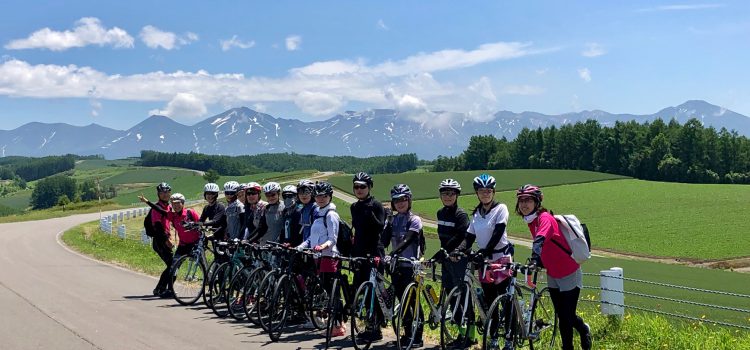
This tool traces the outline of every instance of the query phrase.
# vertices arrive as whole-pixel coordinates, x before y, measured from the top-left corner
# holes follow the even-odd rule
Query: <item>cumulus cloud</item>
[[[329,115],[333,113],[343,106],[343,100],[340,96],[336,96],[328,93],[307,91],[303,91],[298,94],[294,100],[294,102],[303,112],[317,116],[322,115]]]
[[[164,31],[152,25],[148,25],[143,27],[139,35],[143,43],[148,47],[154,49],[161,48],[166,50],[170,50],[178,48],[181,46],[187,45],[199,39],[197,34],[188,31],[184,36],[180,36],[172,32]]]
[[[268,107],[266,104],[260,103],[256,103],[252,106],[254,110],[261,113],[265,113],[267,111]]]
[[[585,50],[581,52],[581,55],[585,57],[597,57],[606,54],[606,52],[602,46],[600,44],[596,43],[588,43],[586,44],[586,48]]]
[[[385,23],[382,18],[377,21],[377,27],[382,30],[387,31],[390,29]]]
[[[586,82],[588,83],[589,82],[592,80],[590,70],[587,68],[582,68],[577,70],[580,78]]]
[[[223,74],[204,71],[148,72],[128,75],[108,74],[90,67],[71,65],[33,64],[12,58],[0,63],[0,96],[40,98],[91,98],[87,92],[95,85],[97,100],[161,102],[167,104],[158,113],[183,117],[200,114],[207,105],[234,106],[239,104],[289,102],[294,103],[301,110],[312,115],[324,115],[339,111],[350,101],[379,108],[402,108],[410,113],[436,118],[445,116],[429,114],[429,111],[448,111],[468,113],[471,118],[481,118],[485,110],[496,107],[498,94],[532,95],[543,92],[542,88],[524,85],[506,85],[494,91],[491,81],[485,77],[464,86],[438,81],[431,73],[546,52],[534,48],[529,44],[494,43],[481,46],[474,50],[446,50],[429,53],[422,53],[399,60],[369,64],[362,59],[318,62],[302,67],[290,69],[287,75],[280,77],[246,76],[242,74]],[[453,57],[454,61],[447,60],[446,56]]]
[[[207,112],[207,108],[203,101],[196,96],[190,93],[177,93],[168,103],[164,110],[153,110],[149,111],[149,115],[161,115],[176,118],[190,119],[204,116]]]
[[[72,30],[56,31],[49,28],[44,28],[34,32],[26,38],[13,40],[3,46],[8,50],[31,49],[48,49],[54,51],[63,51],[72,48],[89,46],[87,45],[110,46],[117,48],[132,48],[134,45],[134,38],[129,35],[125,30],[115,27],[107,29],[103,26],[98,18],[90,17],[84,17],[75,22],[75,26]]]
[[[247,49],[251,48],[255,46],[255,41],[243,41],[239,39],[237,35],[233,35],[232,38],[225,40],[220,40],[222,51],[228,51],[234,47],[235,48],[243,49]]]
[[[295,51],[299,49],[301,44],[302,40],[301,36],[297,35],[289,35],[285,40],[285,45],[287,50],[290,51]]]

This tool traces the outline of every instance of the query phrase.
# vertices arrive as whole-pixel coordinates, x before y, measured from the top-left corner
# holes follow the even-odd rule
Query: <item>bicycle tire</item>
[[[272,313],[268,319],[269,323],[267,327],[269,330],[267,331],[271,340],[275,342],[279,341],[283,333],[290,310],[292,304],[292,300],[290,300],[293,287],[292,284],[293,283],[289,275],[283,275],[276,284],[276,286],[271,304],[272,305],[271,309]]]
[[[339,296],[339,280],[337,277],[333,282],[332,291],[328,300],[328,304],[326,310],[328,317],[326,321],[326,332],[325,349],[328,349],[329,347],[332,335],[333,327],[335,324],[336,315],[344,311],[339,309],[338,304],[336,300]]]
[[[457,348],[466,348],[468,344],[468,326],[464,324],[462,328],[463,320],[466,317],[463,303],[466,295],[468,295],[470,286],[464,282],[464,284],[454,287],[446,297],[441,312],[440,339],[440,345],[442,350],[447,350]],[[456,320],[457,315],[461,315],[461,320]],[[468,321],[467,319],[466,323],[475,321],[474,320]],[[468,302],[471,303],[471,298]]]
[[[235,273],[231,280],[226,296],[226,303],[228,307],[229,315],[238,321],[243,321],[246,317],[244,310],[244,306],[243,289],[251,270],[255,267],[249,266],[248,267],[244,267]]]
[[[537,333],[537,337],[529,339],[529,346],[530,350],[539,349],[554,349],[558,331],[558,318],[552,302],[548,288],[544,288],[538,295],[532,306],[530,329],[530,334]]]
[[[262,267],[258,267],[250,273],[250,275],[243,288],[242,297],[244,301],[243,304],[243,310],[248,320],[255,325],[259,325],[259,321],[255,310],[258,291],[260,284],[268,271]]]
[[[500,349],[504,346],[506,338],[502,335],[508,331],[505,327],[505,308],[510,306],[510,325],[513,329],[511,332],[514,346],[519,344],[518,340],[520,328],[517,321],[517,314],[518,310],[514,307],[513,302],[509,295],[504,294],[495,298],[487,312],[487,318],[484,323],[484,327],[485,331],[482,337],[482,349],[495,350]],[[498,347],[492,347],[490,343],[492,339],[497,339],[498,341]],[[493,324],[494,321],[493,317],[496,313],[498,325]],[[493,334],[492,331],[493,327],[497,327],[497,331]],[[499,343],[502,340],[502,344]]]
[[[211,281],[212,289],[211,308],[215,315],[221,318],[227,317],[229,313],[228,306],[226,303],[226,294],[228,290],[228,284],[230,283],[232,275],[233,275],[232,270],[234,266],[231,262],[227,262],[220,265],[215,272],[214,277]]]
[[[279,276],[280,272],[276,270],[272,270],[264,277],[258,289],[258,294],[256,300],[256,304],[255,308],[257,316],[258,322],[263,330],[267,332],[270,330],[267,328],[268,322],[266,318],[269,316],[274,289]]]
[[[210,264],[208,266],[206,270],[206,276],[209,276],[205,279],[204,283],[205,282],[203,294],[203,300],[205,305],[210,308],[212,306],[210,305],[208,296],[210,292],[209,291],[209,287],[211,279],[216,269],[219,264],[216,260],[212,260]]]
[[[351,332],[352,342],[356,350],[365,350],[369,349],[372,343],[372,339],[364,339],[360,335],[367,329],[381,326],[375,323],[377,310],[368,311],[367,304],[371,304],[372,308],[377,308],[377,299],[374,295],[374,286],[372,282],[366,281],[359,286],[352,300],[351,317],[350,315],[351,327]]]
[[[315,276],[312,281],[308,281],[307,286],[309,294],[308,316],[314,328],[318,330],[327,330],[327,309],[332,291],[326,291],[320,279]],[[337,282],[338,278],[333,281]]]
[[[394,326],[397,346],[402,350],[410,350],[415,340],[415,337],[422,321],[420,319],[420,310],[422,314],[424,314],[424,310],[421,304],[421,296],[418,292],[416,283],[412,281],[405,289],[401,301],[401,308],[397,314],[394,321]],[[411,313],[412,317],[412,322],[411,329],[402,328],[404,320],[408,313]],[[402,343],[401,340],[404,336],[408,336],[409,340],[406,344]]]
[[[173,265],[171,274],[173,277],[170,281],[170,288],[173,292],[174,299],[181,305],[192,305],[202,296],[205,283],[205,268],[200,259],[196,259],[194,255],[186,255],[179,258]],[[183,265],[187,262],[187,266]]]

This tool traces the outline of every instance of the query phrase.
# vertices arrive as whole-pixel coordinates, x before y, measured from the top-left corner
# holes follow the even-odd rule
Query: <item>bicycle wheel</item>
[[[275,342],[279,340],[284,330],[288,316],[291,312],[292,301],[291,296],[293,287],[292,284],[293,283],[289,275],[283,275],[277,283],[271,303],[271,312],[268,318],[269,324],[267,325],[269,337]]]
[[[205,282],[205,268],[199,259],[191,255],[187,255],[179,258],[172,267],[172,274],[173,278],[170,281],[170,288],[174,293],[174,298],[180,305],[193,305],[201,296]]]
[[[229,312],[226,302],[226,296],[233,273],[234,265],[231,263],[224,263],[218,267],[214,276],[215,278],[211,283],[212,287],[211,289],[212,293],[211,304],[212,311],[219,317],[223,318],[227,316]]]
[[[421,295],[419,295],[416,283],[411,283],[406,288],[401,299],[401,307],[395,318],[394,324],[397,346],[401,349],[407,350],[411,348],[424,322],[420,316],[425,314],[421,302]],[[407,323],[410,319],[411,323],[407,325]]]
[[[248,277],[242,292],[243,304],[243,310],[248,320],[254,324],[259,326],[259,322],[255,308],[257,303],[256,303],[259,287],[263,279],[268,271],[259,267],[252,271]]]
[[[216,269],[219,265],[216,260],[212,260],[211,262],[206,270],[206,275],[207,277],[204,282],[203,293],[203,300],[205,305],[210,308],[211,306],[209,301],[210,289],[210,281],[214,274]]]
[[[275,270],[273,270],[264,277],[258,289],[255,308],[258,321],[264,331],[268,332],[269,330],[268,326],[269,322],[268,318],[271,314],[273,295],[280,272]]]
[[[463,349],[468,347],[471,343],[468,336],[469,330],[469,326],[473,326],[475,315],[471,300],[469,293],[469,284],[463,284],[453,288],[445,299],[442,310],[440,332],[440,341],[441,349],[445,350],[457,348]]]
[[[530,328],[529,346],[531,350],[536,349],[554,349],[558,331],[558,319],[550,295],[548,288],[544,288],[538,295],[532,306]]]
[[[331,339],[334,325],[335,327],[336,319],[340,318],[343,323],[343,317],[345,310],[341,304],[342,290],[338,278],[334,279],[332,289],[326,307],[323,311],[326,317],[326,336],[325,349],[328,349]]]
[[[507,339],[506,335],[508,332],[507,326],[511,328],[511,339],[514,345],[519,346],[521,345],[519,337],[521,330],[521,326],[518,322],[518,311],[514,306],[514,302],[509,295],[505,294],[497,297],[492,303],[487,313],[487,318],[484,324],[484,331],[482,339],[483,349],[488,349],[495,350],[503,348]],[[509,323],[505,320],[510,320]]]
[[[250,266],[251,267],[243,267],[233,276],[226,294],[226,302],[228,306],[229,314],[236,320],[240,321],[245,319],[244,305],[243,290],[250,273],[254,267]]]
[[[322,330],[326,330],[329,316],[330,315],[327,309],[329,304],[329,296],[335,289],[328,291],[323,287],[321,280],[316,277],[308,278],[308,283],[306,283],[308,290],[307,292],[309,296],[308,315],[315,329]],[[334,282],[335,283],[339,282],[337,278]]]
[[[366,330],[372,330],[380,326],[377,322],[377,315],[378,301],[374,294],[374,287],[373,283],[368,281],[359,286],[352,300],[351,317],[351,336],[354,347],[358,350],[368,350],[372,343],[372,339],[363,335]]]

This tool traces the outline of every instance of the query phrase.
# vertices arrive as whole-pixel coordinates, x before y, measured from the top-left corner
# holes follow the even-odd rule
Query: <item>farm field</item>
[[[743,227],[746,215],[746,199],[750,197],[750,186],[667,183],[628,179],[622,180],[560,186],[544,188],[544,205],[557,213],[573,213],[589,226],[594,248],[646,256],[669,257],[702,260],[749,256],[750,236],[732,234],[731,239],[725,235],[729,227]],[[528,228],[519,216],[514,214],[515,193],[511,191],[497,193],[497,200],[508,204],[511,215],[509,230],[514,236],[529,237]],[[415,201],[412,210],[432,219],[438,208],[442,206],[438,199]],[[459,204],[469,212],[478,203],[474,194],[466,194],[459,199]]]
[[[485,171],[496,178],[498,191],[515,189],[526,183],[533,183],[542,186],[592,182],[628,178],[623,176],[589,171],[573,170],[525,169],[513,169],[511,170],[493,170]],[[382,199],[388,199],[390,188],[397,183],[404,183],[409,185],[413,192],[415,199],[429,199],[438,197],[437,187],[444,178],[454,178],[461,184],[465,191],[472,189],[472,179],[484,171],[456,171],[456,172],[411,173],[397,174],[383,174],[373,175],[375,185],[373,192],[376,197]],[[352,194],[351,180],[353,175],[342,175],[329,178],[331,183],[338,188]]]

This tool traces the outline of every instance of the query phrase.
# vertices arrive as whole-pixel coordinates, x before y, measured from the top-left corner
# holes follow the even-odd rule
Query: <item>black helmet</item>
[[[393,200],[401,198],[407,196],[410,200],[412,196],[412,193],[408,185],[402,184],[398,184],[393,187],[390,192],[391,198]]]
[[[325,182],[317,182],[315,186],[314,192],[315,196],[323,194],[328,195],[332,195],[333,193],[333,188],[331,184],[327,182],[323,181]]]
[[[157,192],[161,193],[162,192],[171,192],[171,187],[168,183],[164,182],[163,182],[156,186]]]
[[[355,175],[353,179],[353,183],[362,183],[368,185],[371,189],[374,185],[372,177],[368,174],[364,172],[360,172],[356,174]]]

